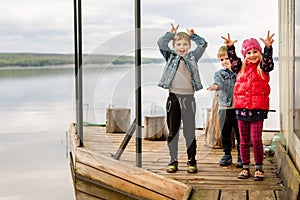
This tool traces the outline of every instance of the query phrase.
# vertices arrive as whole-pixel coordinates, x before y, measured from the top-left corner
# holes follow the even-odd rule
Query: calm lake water
[[[1,95],[0,102],[0,118],[1,122],[0,131],[1,138],[0,143],[0,155],[1,159],[0,172],[0,200],[50,200],[57,199],[70,200],[75,199],[67,151],[67,133],[70,123],[76,120],[74,100],[74,71],[72,67],[55,66],[57,67],[29,68],[12,68],[0,69],[0,91]],[[106,108],[110,106],[131,108],[132,122],[134,118],[134,68],[130,66],[94,66],[86,66],[83,71],[84,81],[84,121],[102,124],[106,122]],[[142,90],[143,114],[165,114],[164,107],[167,96],[167,91],[157,87],[163,67],[162,63],[154,65],[143,65],[142,74]],[[265,123],[265,129],[274,130],[279,130],[278,101],[278,71],[273,71],[271,77],[272,92],[271,97],[271,109],[276,109],[277,113],[270,113],[269,118]],[[197,111],[197,127],[205,127],[206,115],[206,108],[211,108],[213,93],[204,89],[196,93]],[[213,74],[219,67],[217,63],[203,63],[201,73],[203,83],[205,88],[213,82]]]
[[[1,159],[0,172],[0,200],[41,200],[66,199],[70,200],[75,199],[70,171],[68,161],[66,154],[66,132],[71,121],[73,121],[72,94],[73,87],[72,70],[62,69],[0,69],[0,94],[1,92],[0,105],[1,109],[0,116],[1,123],[0,130],[0,155]]]

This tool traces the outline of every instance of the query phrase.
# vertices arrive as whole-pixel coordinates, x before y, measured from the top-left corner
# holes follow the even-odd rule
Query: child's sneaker
[[[190,161],[190,160],[187,162],[188,166],[188,173],[197,173],[197,165],[196,161]]]
[[[227,166],[231,164],[232,164],[232,156],[230,155],[224,155],[219,162],[220,166]]]
[[[256,181],[260,181],[264,179],[264,171],[261,169],[259,168],[255,170],[254,179]]]
[[[242,168],[242,169],[238,175],[237,178],[242,179],[248,179],[250,176],[250,169],[248,168]]]
[[[168,165],[168,167],[167,172],[170,173],[174,173],[178,171],[178,161],[172,161],[174,162],[170,162]]]
[[[236,165],[236,168],[242,168],[243,167],[241,158],[239,155],[238,157]]]

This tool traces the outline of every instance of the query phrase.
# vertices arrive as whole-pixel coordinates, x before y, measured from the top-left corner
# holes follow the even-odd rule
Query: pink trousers
[[[256,121],[252,122],[240,120],[238,120],[238,124],[240,135],[240,152],[243,165],[244,164],[249,164],[250,162],[250,150],[251,140],[254,154],[254,158],[255,164],[257,164],[262,165],[264,157],[264,153],[262,140],[263,120]]]

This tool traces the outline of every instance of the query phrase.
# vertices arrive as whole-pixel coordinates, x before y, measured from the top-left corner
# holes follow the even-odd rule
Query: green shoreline
[[[74,64],[74,54],[50,54],[28,53],[0,53],[0,67],[40,67],[44,66],[65,65],[69,65]],[[106,55],[98,54],[94,54],[90,55],[86,54],[87,55],[83,55],[83,64],[110,64],[114,65],[129,64],[134,64],[135,61],[133,56]],[[153,58],[142,58],[142,63],[146,64],[155,63],[163,63],[164,61],[163,59]]]

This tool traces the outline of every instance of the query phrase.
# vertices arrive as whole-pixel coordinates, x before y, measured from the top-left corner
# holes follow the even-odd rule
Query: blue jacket
[[[159,37],[158,44],[160,51],[166,60],[166,64],[163,73],[162,77],[158,85],[159,86],[163,88],[168,89],[173,79],[177,69],[181,56],[178,55],[175,51],[170,49],[168,45],[169,42],[174,39],[175,34],[171,32],[167,32],[167,33],[160,38]],[[194,41],[197,45],[196,49],[192,51],[191,51],[185,56],[183,58],[185,61],[191,74],[192,83],[195,91],[197,91],[203,88],[201,82],[197,63],[200,58],[203,54],[207,45],[207,43],[204,38],[201,37],[196,34],[192,34],[190,37],[192,41]]]
[[[214,77],[214,83],[218,85],[217,93],[218,91],[218,101],[220,106],[225,106],[229,107],[234,105],[232,105],[233,101],[233,93],[234,85],[236,81],[236,73],[231,70],[225,69],[226,68],[216,71]]]

